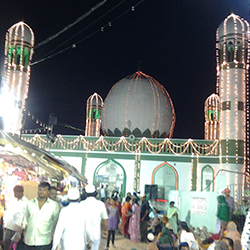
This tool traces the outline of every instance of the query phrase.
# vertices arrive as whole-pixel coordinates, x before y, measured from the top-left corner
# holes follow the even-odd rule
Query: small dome
[[[175,113],[172,101],[168,93],[160,83],[151,77],[139,71],[132,75],[124,78],[114,85],[109,92],[104,102],[102,113],[102,128],[105,134],[111,136],[122,136],[120,135],[129,136],[131,133],[138,137],[172,137],[175,123]]]
[[[91,106],[95,106],[102,107],[103,105],[103,100],[99,94],[95,93],[94,94],[90,96],[87,100],[87,105]]]
[[[34,34],[32,30],[27,24],[22,21],[20,21],[12,26],[8,29],[9,37],[10,40],[12,41],[16,40],[15,41],[19,40],[20,41],[24,41],[28,43],[27,45],[33,47],[34,43]]]
[[[222,38],[223,36],[230,35],[238,33],[244,33],[249,29],[247,28],[248,24],[247,21],[237,15],[236,15],[232,13],[220,24],[218,30],[218,34],[219,38]]]
[[[204,111],[205,115],[205,119],[208,121],[212,121],[219,120],[219,115],[220,103],[220,99],[218,95],[213,93],[207,99],[206,98]]]

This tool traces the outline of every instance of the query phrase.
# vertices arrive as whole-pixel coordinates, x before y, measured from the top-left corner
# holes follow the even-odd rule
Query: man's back
[[[80,208],[80,204],[76,202],[72,202],[66,207],[62,208],[57,225],[55,231],[53,242],[53,248],[51,249],[56,249],[56,247],[60,244],[60,240],[63,247],[63,249],[68,250],[74,249],[75,250],[80,250],[84,249],[85,243],[85,219]]]
[[[86,224],[86,232],[91,241],[97,240],[100,239],[101,229],[100,231],[101,220],[104,219],[108,219],[106,208],[103,202],[102,202],[98,200],[93,197],[88,197],[87,199],[81,202],[80,203],[82,214],[85,218]]]

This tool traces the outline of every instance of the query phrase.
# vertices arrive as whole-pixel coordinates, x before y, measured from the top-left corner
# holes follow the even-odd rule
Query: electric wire
[[[84,19],[97,9],[103,5],[108,0],[103,0],[103,1],[97,4],[93,7],[87,12],[78,18],[77,20],[70,24],[66,26],[60,31],[53,35],[49,37],[43,41],[37,44],[34,48],[35,49],[49,42],[57,37],[75,25]]]
[[[129,9],[120,15],[115,18],[111,21],[105,24],[105,25],[93,32],[89,35],[81,39],[77,42],[72,44],[64,49],[61,50],[53,54],[41,59],[31,63],[30,65],[32,66],[54,57],[72,48],[76,48],[76,44],[77,45],[91,37],[97,33],[104,30],[105,27],[110,26],[111,23],[113,23],[125,15],[132,10],[133,11],[135,11],[135,7],[136,7],[146,0],[142,0],[136,4],[130,9]]]
[[[42,58],[46,57],[48,55],[56,50],[71,40],[86,30],[94,24],[103,18],[108,14],[114,10],[126,1],[127,0],[124,0],[120,2],[115,6],[109,10],[104,14],[91,23],[81,30],[74,35],[69,38],[50,51],[43,55]],[[39,58],[38,60],[40,60]]]

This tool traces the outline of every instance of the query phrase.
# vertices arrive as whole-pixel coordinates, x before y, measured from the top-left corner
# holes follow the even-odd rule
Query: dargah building
[[[23,139],[42,148],[48,149],[54,154],[61,157],[74,166],[88,179],[88,183],[92,183],[99,187],[103,184],[107,185],[110,192],[116,188],[125,196],[126,192],[145,192],[154,205],[161,210],[165,210],[167,202],[174,200],[179,210],[179,216],[182,221],[189,217],[190,225],[197,226],[208,225],[208,229],[214,231],[216,223],[217,197],[227,186],[231,191],[231,195],[238,201],[242,199],[245,190],[249,185],[249,87],[248,83],[249,73],[249,35],[250,30],[248,22],[235,14],[230,14],[219,26],[216,33],[216,48],[217,74],[216,93],[208,93],[208,97],[204,104],[204,113],[205,119],[204,130],[205,140],[174,139],[173,134],[176,119],[174,105],[168,92],[157,80],[140,71],[124,78],[113,85],[104,101],[96,92],[87,101],[85,135],[74,136],[58,135],[53,143],[45,136],[23,134]]]

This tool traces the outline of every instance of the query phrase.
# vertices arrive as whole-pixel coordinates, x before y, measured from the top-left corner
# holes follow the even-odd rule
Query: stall
[[[53,155],[48,151],[35,146],[22,140],[16,135],[12,135],[0,130],[0,208],[0,215],[2,214],[4,207],[4,203],[11,199],[13,196],[13,187],[18,184],[24,185],[24,191],[25,195],[29,200],[37,196],[37,188],[40,181],[47,181],[57,188],[60,193],[72,185],[77,185],[80,187],[84,186],[87,181],[85,177],[79,173],[77,169],[61,158]]]

